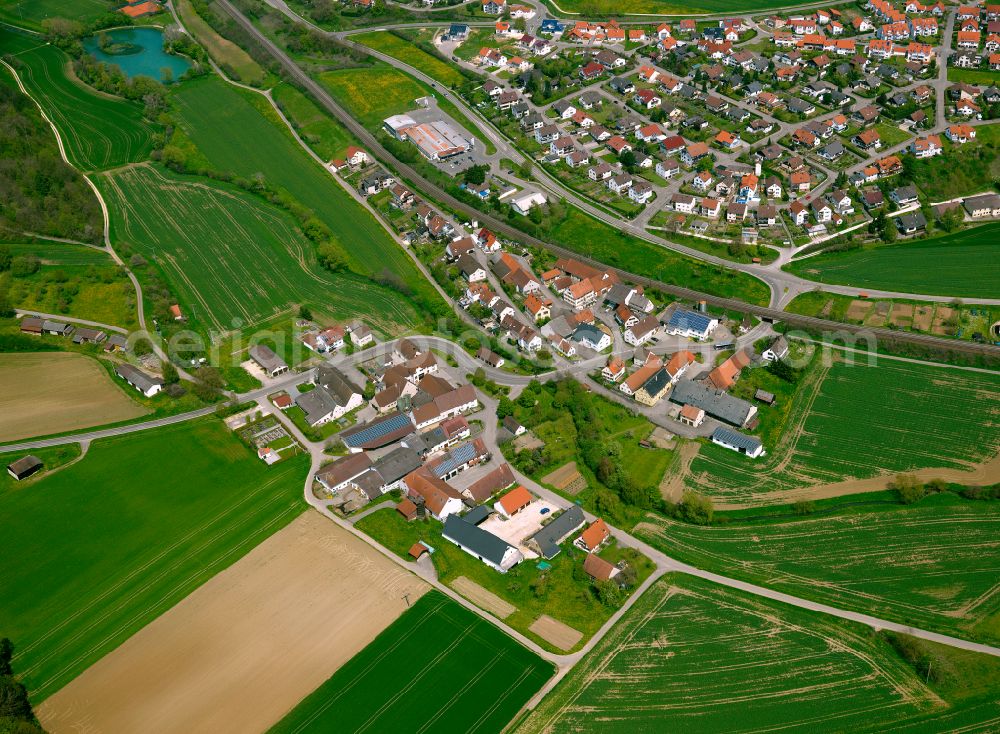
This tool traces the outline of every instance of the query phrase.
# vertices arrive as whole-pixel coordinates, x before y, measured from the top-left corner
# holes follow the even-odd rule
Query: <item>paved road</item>
[[[293,374],[260,389],[239,396],[242,401],[255,401],[261,410],[276,417],[311,456],[311,465],[303,490],[306,501],[318,511],[407,569],[419,575],[436,588],[475,613],[502,628],[530,649],[559,666],[561,676],[593,648],[614,624],[655,580],[667,572],[687,573],[741,591],[798,607],[847,619],[878,629],[887,629],[962,649],[1000,656],[1000,649],[916,628],[867,615],[822,604],[697,568],[676,560],[618,528],[611,530],[621,544],[636,548],[656,563],[656,571],[629,600],[579,652],[563,655],[550,653],[490,614],[480,609],[437,580],[436,575],[425,567],[404,561],[353,526],[357,518],[347,521],[329,510],[328,501],[317,498],[312,492],[313,476],[330,457],[324,453],[324,444],[311,441],[266,399],[267,394],[304,380],[304,374]],[[0,452],[20,451],[75,442],[86,444],[93,440],[179,423],[212,413],[214,406],[162,419],[65,437],[26,442],[0,447]],[[459,364],[457,371],[481,367],[498,383],[521,387],[534,378],[506,373],[481,364],[446,340],[437,337],[423,336],[410,339],[425,348],[446,348]],[[501,455],[497,446],[496,400],[481,394],[484,412],[476,416],[484,422],[483,439],[496,456]],[[571,504],[568,500],[515,471],[515,477],[539,496],[564,509]],[[351,355],[350,361],[357,364],[393,349],[391,341]],[[540,379],[552,379],[561,373],[552,370]],[[588,369],[584,362],[574,368],[579,371]],[[590,513],[584,512],[589,520],[596,519]],[[362,515],[375,511],[373,506]],[[542,695],[550,689],[547,685]]]
[[[425,179],[411,167],[399,161],[366,129],[335,101],[325,89],[307,74],[283,51],[252,23],[228,0],[219,0],[219,7],[253,37],[294,78],[312,95],[317,102],[341,122],[381,160],[390,163],[402,177],[433,199],[505,236],[547,249],[561,256],[572,257],[599,267],[607,266],[570,250],[527,235],[518,229],[468,206]],[[866,328],[827,320],[786,314],[779,309],[757,306],[735,299],[728,299],[669,284],[615,268],[610,268],[626,280],[659,289],[674,296],[693,301],[703,300],[721,308],[752,313],[762,318],[783,320],[798,326],[831,332],[863,332],[872,334],[878,338],[983,354],[999,353],[1000,349],[987,345],[961,343],[928,335]],[[917,294],[916,298],[929,298]]]
[[[818,283],[780,269],[790,258],[781,258],[769,264],[738,263],[652,234],[646,228],[648,221],[659,208],[650,205],[637,218],[629,220],[595,205],[588,199],[574,192],[540,166],[533,168],[534,183],[521,182],[523,186],[540,186],[558,198],[564,198],[578,208],[604,223],[651,243],[717,266],[746,273],[764,282],[770,288],[772,305],[790,302],[794,296],[821,286],[824,291],[846,295],[857,295],[859,287]],[[393,57],[352,41],[348,36],[369,31],[367,29],[333,33],[324,31],[288,8],[282,0],[269,0],[270,4],[294,20],[337,39],[354,49],[371,56],[425,82],[450,101],[470,120],[484,130],[497,149],[497,153],[487,157],[496,167],[500,158],[508,158],[518,162],[526,159],[516,146],[488,120],[477,113],[459,97],[425,73]],[[949,300],[946,296],[864,288],[872,297],[897,298],[934,302]],[[757,109],[756,114],[776,125],[778,129],[755,147],[764,145],[767,139],[777,139],[802,126],[806,121],[791,123],[780,121]],[[812,159],[810,163],[824,172],[825,180],[810,192],[810,199],[820,194],[836,180],[838,172]],[[972,298],[964,300],[969,304],[1000,305],[1000,298]],[[938,81],[931,82],[942,96],[946,77],[946,63]],[[588,89],[600,89],[606,81],[601,80],[574,91],[574,98]],[[908,142],[889,150],[879,152],[880,156],[903,150],[909,146]],[[717,156],[734,160],[737,156],[715,151]],[[836,110],[812,120],[819,121],[837,114]],[[919,80],[899,91],[905,91],[925,82]],[[871,163],[870,158],[854,167],[859,169]],[[726,97],[731,103],[743,106],[741,101]],[[621,75],[632,73],[636,69],[620,70]],[[869,104],[871,100],[859,100],[857,106]],[[534,105],[528,100],[534,111],[545,111]],[[389,29],[399,27],[391,24],[382,28]]]

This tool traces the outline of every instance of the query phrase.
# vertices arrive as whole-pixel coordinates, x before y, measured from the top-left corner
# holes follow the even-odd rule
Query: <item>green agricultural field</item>
[[[308,208],[333,231],[360,271],[377,276],[384,274],[404,284],[428,304],[441,301],[439,297],[406,254],[374,218],[351,198],[322,166],[308,156],[293,139],[269,104],[260,95],[234,88],[213,75],[177,86],[172,94],[181,124],[192,141],[213,167],[249,178],[259,173],[274,187],[285,190],[302,205]]]
[[[866,628],[747,595],[691,577],[675,574],[660,579],[607,635],[515,730],[521,734],[546,734],[674,731],[695,732],[827,731],[882,732],[960,710],[951,708],[887,643]],[[985,720],[1000,716],[1000,706],[993,700],[976,713]]]
[[[336,731],[345,734],[367,731],[499,732],[553,673],[553,667],[486,621],[432,589],[270,730],[274,734]]]
[[[112,11],[118,4],[109,0],[0,0],[0,19],[20,26],[41,30],[43,21],[52,18],[63,18],[72,19],[87,24]]]
[[[474,123],[467,118],[450,102],[434,92],[430,87],[401,71],[386,64],[379,63],[374,66],[337,69],[320,74],[318,79],[340,104],[371,131],[375,132],[382,129],[382,121],[389,116],[402,113],[414,108],[416,99],[430,95],[437,98],[439,108],[484,145],[487,153],[492,153],[495,149]]]
[[[1000,408],[1000,376],[883,359],[875,366],[867,366],[867,357],[856,355],[856,366],[838,359],[830,366],[812,366],[801,382],[778,443],[764,446],[769,454],[754,461],[715,444],[703,443],[684,480],[687,486],[728,505],[759,506],[809,498],[805,489],[822,497],[818,488],[844,482],[873,478],[876,487],[844,487],[844,491],[885,489],[875,477],[920,469],[962,470],[992,458],[1000,448],[1000,437],[992,420]]]
[[[70,162],[85,171],[112,168],[146,159],[152,149],[154,126],[143,119],[141,109],[137,104],[95,91],[71,77],[69,57],[56,47],[44,44],[40,39],[0,28],[0,42],[6,52],[15,54],[14,66],[28,91],[40,104],[59,130]]]
[[[457,68],[398,36],[388,31],[378,31],[352,36],[352,40],[396,59],[424,73],[448,87],[456,87],[461,86],[469,81]]]
[[[696,566],[760,583],[776,590],[907,624],[992,644],[1000,642],[1000,588],[997,584],[996,560],[1000,551],[1000,503],[964,500],[947,493],[926,498],[913,506],[870,504],[871,509],[859,509],[781,522],[732,522],[719,526],[696,526],[650,515],[635,531],[640,537],[672,556]]]
[[[82,460],[27,485],[0,490],[0,613],[4,634],[16,642],[15,666],[38,704],[112,649],[302,512],[301,491],[309,460],[304,455],[268,468],[214,417],[95,442]]]
[[[9,272],[0,276],[0,283],[9,282],[9,303],[16,308],[65,315],[131,329],[136,327],[135,291],[131,283],[106,253],[79,245],[61,243],[1,244],[0,249],[8,248],[13,256],[33,256],[40,259],[40,267],[34,275],[14,278]]]
[[[96,181],[109,204],[114,238],[131,243],[145,257],[156,262],[173,285],[190,318],[217,332],[258,324],[298,304],[307,303],[320,312],[337,318],[362,317],[389,334],[409,329],[421,320],[407,298],[354,274],[331,274],[317,266],[314,245],[306,239],[290,216],[243,191],[201,179],[181,177],[151,165],[141,165],[99,177]]]
[[[991,298],[1000,293],[1000,269],[995,267],[997,252],[996,244],[1000,239],[1000,224],[992,223],[928,239],[872,248],[816,255],[792,263],[784,268],[802,277],[825,283],[843,284],[867,288],[972,298]]]
[[[359,144],[344,127],[326,114],[307,96],[294,87],[285,82],[280,82],[271,89],[272,96],[284,114],[292,123],[301,137],[322,159],[329,160],[345,157],[347,147]]]

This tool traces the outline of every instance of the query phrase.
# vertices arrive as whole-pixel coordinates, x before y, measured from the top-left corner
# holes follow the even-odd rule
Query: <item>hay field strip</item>
[[[620,732],[655,731],[715,732],[773,731],[796,728],[818,731],[860,731],[942,711],[946,706],[889,647],[859,627],[751,597],[689,577],[669,575],[654,584],[621,621],[518,728],[517,732],[554,734],[583,731]]]
[[[935,502],[930,499],[916,506],[878,511],[854,512],[783,522],[701,527],[649,515],[635,532],[656,547],[693,565],[754,581],[791,594],[944,633],[993,644],[997,643],[996,623],[1000,618],[1000,509],[995,503],[962,501],[946,497]]]
[[[311,303],[336,316],[362,316],[391,333],[418,321],[412,307],[393,293],[359,277],[325,272],[316,263],[313,244],[305,238],[289,215],[242,191],[202,179],[181,177],[151,165],[140,164],[96,179],[110,207],[115,238],[131,242],[146,256],[158,262],[193,316],[215,331],[230,331],[239,319],[241,328],[263,322],[299,303]]]
[[[59,130],[71,163],[84,171],[107,169],[146,159],[152,149],[153,126],[144,120],[138,104],[92,90],[69,76],[69,57],[55,46],[40,45],[37,39],[0,28],[0,41],[19,63],[14,64],[25,86],[38,101]]]
[[[928,468],[964,469],[992,458],[1000,448],[1000,377],[884,360],[876,367],[835,363],[815,388],[800,392],[778,445],[767,447],[769,454],[762,460],[750,461],[719,446],[703,445],[686,478],[686,485],[719,501],[755,505],[769,504],[768,494],[776,491]]]
[[[94,358],[74,353],[43,352],[0,354],[0,441],[5,443],[36,436],[50,435],[133,419],[149,412],[144,406],[131,399],[120,384],[115,384],[104,368]]]
[[[274,734],[336,731],[340,734],[383,731],[442,732],[499,732],[552,674],[554,668],[481,618],[434,590],[423,596],[393,624],[270,730]]]
[[[249,178],[260,172],[272,186],[286,191],[327,225],[356,264],[360,272],[374,275],[388,269],[415,290],[434,300],[440,298],[400,246],[386,232],[373,216],[347,194],[330,175],[301,149],[265,100],[250,92],[236,89],[212,75],[178,85],[170,94],[184,130],[213,167]]]
[[[14,490],[0,495],[0,522],[6,530],[0,536],[0,619],[4,619],[4,634],[17,641],[15,663],[36,704],[51,695],[108,652],[301,513],[301,486],[309,464],[304,456],[267,468],[216,419],[212,418],[95,442],[81,461],[32,483],[27,491]]]
[[[405,597],[416,603],[429,585],[315,511],[304,511],[291,523],[261,543],[240,560],[205,583],[50,698],[37,711],[48,732],[106,731],[140,731],[146,734],[245,732],[266,730],[398,618],[407,608]]]
[[[991,298],[1000,292],[1000,270],[995,266],[996,244],[1000,239],[1000,223],[991,223],[930,239],[873,248],[809,257],[786,266],[786,270],[820,282],[851,285],[876,289],[891,289],[909,292],[973,298]]]
[[[349,39],[399,60],[406,64],[415,68],[449,87],[460,86],[470,81],[453,66],[447,62],[432,55],[413,44],[388,31],[377,31],[353,36]]]

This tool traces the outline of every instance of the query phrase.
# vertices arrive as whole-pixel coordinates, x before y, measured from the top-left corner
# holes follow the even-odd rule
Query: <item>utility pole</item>
[[[410,605],[409,598],[409,596],[407,592],[405,595],[404,593],[403,597],[406,602],[408,609]]]

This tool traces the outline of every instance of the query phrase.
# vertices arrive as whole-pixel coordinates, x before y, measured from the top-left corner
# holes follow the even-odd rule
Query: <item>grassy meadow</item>
[[[238,81],[249,84],[258,84],[264,81],[266,75],[264,71],[241,47],[218,34],[194,9],[189,0],[176,0],[176,10],[185,27],[205,48],[211,58]]]
[[[449,116],[460,126],[475,137],[488,153],[493,153],[495,148],[476,126],[449,101],[443,98],[427,85],[402,71],[381,62],[369,67],[358,67],[337,69],[319,74],[318,79],[340,104],[371,131],[375,132],[382,129],[382,121],[391,115],[403,113],[416,107],[415,100],[428,95],[436,97],[439,109]]]
[[[181,125],[190,139],[214,168],[249,178],[261,174],[270,185],[285,192],[312,212],[331,229],[360,271],[374,275],[388,273],[428,300],[438,301],[439,297],[399,245],[395,243],[373,216],[352,200],[326,170],[310,157],[293,139],[269,104],[259,95],[234,88],[213,75],[179,85],[172,95]]]
[[[396,59],[422,72],[448,87],[458,87],[469,81],[456,67],[396,35],[387,31],[376,31],[352,36],[351,40],[366,46]]]
[[[713,498],[717,502],[759,506],[792,501],[783,492],[925,468],[962,470],[993,457],[1000,445],[993,418],[1000,407],[1000,380],[998,376],[884,359],[876,366],[868,366],[860,354],[855,366],[838,359],[830,366],[813,366],[802,380],[777,442],[765,446],[768,455],[755,461],[709,442],[702,445],[685,478],[686,486]],[[773,408],[761,406],[760,411],[765,414]]]
[[[341,318],[361,316],[388,333],[404,332],[420,320],[408,299],[357,275],[328,273],[317,265],[314,245],[301,233],[291,216],[244,191],[203,179],[179,176],[150,165],[137,166],[96,178],[112,212],[113,237],[131,243],[143,256],[156,262],[173,285],[188,316],[209,329],[220,331],[257,324],[304,302],[319,311]]]
[[[913,181],[931,201],[945,201],[955,198],[994,190],[994,182],[1000,175],[1000,123],[976,126],[976,139],[962,145],[953,145],[943,137],[944,153],[927,159],[913,160]]]
[[[906,292],[965,297],[994,298],[1000,291],[1000,270],[994,266],[996,259],[996,244],[1000,239],[1000,223],[991,223],[932,238],[851,251],[815,255],[787,265],[785,269],[796,274],[819,282],[851,285],[863,288],[900,290]]]
[[[69,57],[56,47],[45,44],[38,38],[0,28],[0,40],[6,52],[15,54],[14,66],[29,93],[38,101],[61,135],[70,163],[85,171],[108,169],[146,159],[152,149],[154,126],[144,120],[139,105],[125,100],[97,92],[72,77]]]
[[[733,522],[717,526],[697,526],[651,515],[635,529],[640,537],[679,559],[701,568],[760,583],[790,594],[900,622],[994,645],[1000,640],[1000,589],[997,585],[996,561],[1000,548],[1000,506],[995,502],[963,500],[948,493],[928,497],[913,506],[873,504],[835,513],[778,522]]]
[[[550,665],[486,621],[434,590],[418,599],[408,610],[269,731],[273,734],[318,732],[407,731],[461,731],[471,733],[499,732],[554,672]]]
[[[3,244],[14,256],[31,255],[40,259],[39,271],[31,275],[16,278],[7,273],[0,276],[0,285],[7,281],[9,301],[12,307],[69,316],[130,329],[137,327],[134,287],[106,253],[79,245],[50,242]]]
[[[289,119],[302,139],[325,161],[345,157],[347,147],[358,144],[346,128],[326,114],[306,95],[286,82],[280,82],[271,89],[272,96],[285,116]]]
[[[638,238],[604,223],[571,206],[566,208],[566,216],[559,221],[552,223],[541,236],[556,242],[573,251],[607,264],[670,284],[763,305],[769,302],[769,290],[764,283],[745,273],[703,262]]]
[[[898,725],[926,727],[928,720],[965,720],[966,713],[954,708],[881,638],[866,628],[772,602],[683,575],[667,575],[648,590],[622,620],[515,729],[519,734],[585,732],[753,732],[782,730],[884,732]],[[1000,705],[989,700],[973,713],[976,721],[1000,716]],[[986,660],[987,672],[996,681],[998,666],[993,658]]]
[[[6,530],[0,536],[0,613],[4,634],[16,642],[15,666],[37,704],[112,649],[302,512],[301,491],[309,460],[304,455],[268,468],[214,417],[95,442],[81,461],[25,485],[0,486],[0,520]]]

